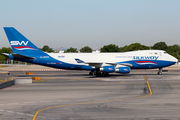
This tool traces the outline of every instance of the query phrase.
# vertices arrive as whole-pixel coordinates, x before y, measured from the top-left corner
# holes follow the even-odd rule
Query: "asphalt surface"
[[[25,72],[10,72],[10,76],[7,76],[7,73],[1,73],[0,79],[12,79],[20,77],[22,78],[41,77],[42,80],[38,82],[34,82],[31,84],[15,85],[6,89],[0,90],[0,120],[127,120],[180,120],[180,71],[174,71],[164,72],[163,75],[156,75],[157,71],[147,70],[148,71],[142,70],[137,71],[135,70],[128,74],[124,75],[122,74],[112,74],[108,77],[95,77],[89,76],[87,71],[70,71],[48,72],[33,72],[33,75],[26,75]]]

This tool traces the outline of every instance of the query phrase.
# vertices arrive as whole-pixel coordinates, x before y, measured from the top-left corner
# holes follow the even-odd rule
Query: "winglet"
[[[76,59],[77,63],[83,63],[85,62],[81,60],[76,58],[75,61]]]

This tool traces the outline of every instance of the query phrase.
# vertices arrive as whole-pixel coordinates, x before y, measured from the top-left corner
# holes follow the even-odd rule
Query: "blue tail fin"
[[[4,29],[10,44],[14,53],[20,54],[24,54],[31,53],[29,54],[38,53],[44,53],[30,41],[19,32],[14,28],[12,27],[4,27]]]

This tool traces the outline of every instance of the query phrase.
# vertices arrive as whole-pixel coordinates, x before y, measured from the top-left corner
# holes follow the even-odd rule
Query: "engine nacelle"
[[[101,68],[100,69],[101,72],[105,72],[110,73],[115,72],[115,66],[104,66]]]
[[[118,67],[120,68],[116,68],[115,71],[117,73],[130,73],[130,67]]]
[[[14,57],[10,52],[9,57],[10,59],[14,59]]]

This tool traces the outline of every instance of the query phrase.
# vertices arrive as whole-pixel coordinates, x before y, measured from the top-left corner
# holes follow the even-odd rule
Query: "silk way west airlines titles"
[[[13,52],[9,54],[4,53],[4,54],[9,56],[10,59],[42,65],[61,69],[76,70],[85,70],[90,71],[89,74],[94,76],[101,75],[106,76],[110,73],[116,72],[117,73],[130,73],[131,68],[132,69],[152,69],[159,68],[158,74],[162,74],[162,68],[165,67],[170,66],[176,63],[178,60],[174,57],[162,50],[147,50],[135,51],[119,53],[46,53],[42,51],[31,42],[14,28],[12,27],[4,27],[4,29],[10,44],[12,48]]]

